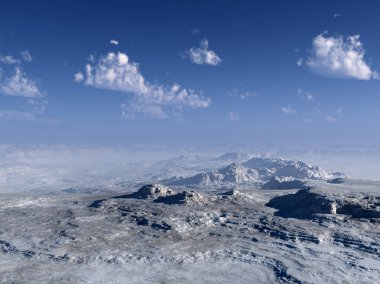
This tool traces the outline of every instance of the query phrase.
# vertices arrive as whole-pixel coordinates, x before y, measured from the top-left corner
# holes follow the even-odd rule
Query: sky
[[[380,87],[380,39],[378,29],[380,25],[380,1],[135,1],[4,1],[0,3],[0,144],[166,144],[170,145],[215,144],[342,144],[378,145],[380,141],[379,123]]]

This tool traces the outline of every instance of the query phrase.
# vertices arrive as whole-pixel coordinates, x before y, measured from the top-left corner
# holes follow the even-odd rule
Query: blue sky
[[[140,143],[189,144],[225,143],[244,144],[379,144],[380,134],[376,130],[380,122],[379,103],[380,40],[377,29],[380,25],[380,3],[371,1],[59,1],[2,1],[0,12],[0,143],[36,144],[41,143],[119,144]]]

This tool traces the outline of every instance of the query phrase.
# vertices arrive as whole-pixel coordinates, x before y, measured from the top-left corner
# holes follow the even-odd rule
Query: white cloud
[[[300,58],[296,61],[297,66],[302,66],[303,64],[303,60],[304,59]]]
[[[147,115],[153,118],[164,119],[168,117],[170,112],[181,112],[186,107],[193,109],[200,108],[206,108],[210,105],[211,101],[210,99],[206,99],[198,95],[192,90],[182,89],[179,85],[175,84],[170,88],[159,86],[148,87],[149,91],[143,94],[135,94],[127,103],[122,105],[122,117],[130,119],[134,119],[138,117],[139,114]]]
[[[33,79],[29,78],[22,68],[23,63],[29,63],[33,61],[33,58],[28,50],[20,51],[20,58],[15,58],[11,56],[0,56],[0,62],[5,64],[8,66],[3,66],[4,70],[0,67],[0,94],[8,96],[23,97],[29,106],[29,111],[7,110],[0,110],[0,119],[30,121],[36,121],[38,116],[44,112],[47,106],[48,102],[46,99],[45,93],[41,92],[36,81]]]
[[[169,116],[168,115],[163,109],[161,106],[154,105],[150,104],[147,104],[135,98],[134,99],[126,104],[122,104],[121,106],[122,110],[122,118],[131,119],[135,119],[139,116],[137,115],[140,114],[145,115],[155,119],[165,119]]]
[[[311,54],[307,60],[306,64],[310,67],[311,70],[321,75],[339,78],[350,78],[364,80],[368,80],[372,78],[377,78],[378,76],[377,72],[372,70],[370,66],[364,60],[365,51],[358,35],[345,37],[341,36],[335,37],[328,37],[324,34],[321,34],[313,39],[313,46]]]
[[[4,110],[0,110],[0,119],[11,120],[31,121],[37,120],[34,114],[32,113],[17,111]]]
[[[74,81],[77,82],[82,82],[84,79],[84,75],[80,72],[79,72],[75,74],[74,77]]]
[[[46,99],[36,98],[31,98],[27,100],[28,104],[32,106],[32,113],[35,114],[42,114],[45,110],[48,104],[48,102]]]
[[[97,63],[93,58],[94,64],[88,63],[85,68],[86,71],[84,76],[85,78],[84,83],[89,86],[97,87],[97,88],[110,90],[127,92],[131,93],[144,94],[149,92],[149,87],[146,83],[144,78],[140,73],[138,64],[129,61],[129,57],[124,53],[120,53],[116,54],[111,52],[104,56],[100,57]]]
[[[226,119],[233,121],[237,121],[240,120],[240,117],[238,113],[234,112],[229,112],[226,117]]]
[[[20,52],[21,57],[22,58],[20,59],[16,58],[11,55],[0,55],[0,63],[1,63],[9,65],[20,65],[21,63],[21,59],[22,59],[24,61],[29,62],[29,63],[33,61],[33,59],[29,51],[27,50],[25,50]]]
[[[193,63],[201,65],[205,64],[208,65],[216,66],[220,64],[222,60],[221,59],[214,51],[208,49],[209,44],[207,39],[203,39],[200,44],[200,47],[196,48],[192,48],[188,51],[188,55]]]
[[[336,13],[332,16],[335,18],[341,17],[340,16],[340,14]]]
[[[7,78],[0,83],[0,91],[6,95],[11,96],[19,96],[23,97],[30,98],[42,97],[43,95],[37,86],[37,83],[33,80],[28,78],[24,72],[22,71],[21,67],[15,67],[15,74],[11,77]]]
[[[183,88],[177,84],[173,84],[171,87],[147,82],[140,72],[138,64],[130,61],[128,55],[124,53],[117,53],[110,52],[105,56],[101,56],[98,61],[94,60],[86,65],[85,70],[85,74],[80,73],[74,74],[74,80],[78,82],[83,81],[85,85],[103,89],[124,92],[133,95],[127,103],[122,105],[122,116],[126,118],[135,118],[140,114],[149,116],[153,118],[167,118],[169,112],[179,112],[186,108],[196,109],[197,108],[207,108],[211,102],[210,98],[205,98],[192,90]]]
[[[286,114],[297,114],[297,110],[291,107],[291,105],[286,106],[282,107],[281,106],[281,111]]]
[[[120,43],[116,40],[112,39],[111,41],[110,39],[110,44],[113,45],[117,45]]]
[[[314,100],[314,96],[311,94],[307,92],[304,96],[305,101],[306,100],[313,101]]]
[[[250,91],[241,92],[239,89],[235,88],[227,93],[227,97],[232,98],[238,98],[243,100],[255,97],[258,95],[254,92],[248,92]]]
[[[17,59],[12,56],[8,55],[4,56],[0,55],[0,63],[6,64],[9,65],[19,64],[20,62],[21,61]]]
[[[27,62],[32,62],[33,60],[33,59],[29,51],[27,50],[23,50],[25,51],[21,51],[21,53],[20,53],[23,60]]]
[[[302,88],[298,88],[297,93],[302,99],[310,101],[314,101],[315,98],[314,95],[312,95],[309,91],[301,89]]]

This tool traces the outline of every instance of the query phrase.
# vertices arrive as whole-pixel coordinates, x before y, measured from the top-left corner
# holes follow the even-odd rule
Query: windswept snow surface
[[[344,172],[344,168],[325,165],[328,170],[304,162],[274,158],[264,153],[259,155],[210,152],[185,151],[160,147],[108,148],[78,148],[67,146],[46,146],[30,147],[2,146],[0,153],[0,283],[380,283],[380,181],[352,179],[337,171]],[[169,182],[192,180],[191,187]]]
[[[380,224],[378,183],[348,180],[346,184],[329,184],[317,181],[312,189],[296,191],[266,190],[249,190],[218,192],[177,191],[160,185],[149,185],[134,192],[99,194],[17,194],[1,196],[0,273],[0,282],[9,283],[80,283],[195,283],[309,283],[377,283],[380,279]]]

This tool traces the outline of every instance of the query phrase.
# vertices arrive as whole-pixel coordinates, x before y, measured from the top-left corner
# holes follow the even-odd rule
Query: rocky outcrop
[[[300,161],[292,161],[280,159],[272,159],[254,158],[250,160],[243,164],[246,167],[256,169],[264,168],[268,169],[272,172],[274,176],[285,177],[292,177],[298,179],[326,180],[334,177],[333,175],[328,173],[319,167],[310,165]]]
[[[362,218],[366,219],[371,218],[380,218],[380,197],[376,196],[363,196],[359,195],[355,196],[347,196],[343,195],[337,196],[326,192],[310,189],[305,189],[303,190],[299,190],[297,193],[280,196],[271,199],[267,206],[277,209],[279,210],[275,214],[283,217],[304,218],[309,218],[319,214],[328,214],[337,215],[335,214],[347,215],[353,218]]]
[[[159,203],[163,203],[172,205],[173,204],[184,204],[188,205],[195,204],[201,204],[205,203],[206,199],[203,195],[197,192],[193,191],[183,191],[181,192],[173,195],[165,196],[161,196],[154,200],[154,202]]]
[[[173,190],[168,187],[158,184],[149,184],[142,187],[136,192],[129,195],[130,198],[145,199],[154,199],[160,196],[164,196],[169,195],[174,193]]]
[[[262,186],[263,189],[299,189],[303,188],[305,184],[303,181],[296,179],[292,177],[279,177],[275,176],[277,177],[272,177],[269,181]]]

